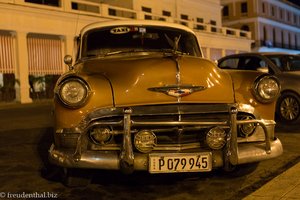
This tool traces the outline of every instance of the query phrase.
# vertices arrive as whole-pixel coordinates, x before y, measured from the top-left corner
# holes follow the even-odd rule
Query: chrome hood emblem
[[[204,90],[207,88],[203,86],[185,85],[165,85],[167,86],[157,87],[148,88],[148,90],[155,92],[159,92],[164,93],[170,96],[177,97],[183,97],[191,94],[195,92]]]

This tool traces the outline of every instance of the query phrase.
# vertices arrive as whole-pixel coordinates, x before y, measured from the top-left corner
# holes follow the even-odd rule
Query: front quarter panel
[[[255,114],[261,118],[262,119],[274,120],[275,107],[275,103],[276,101],[269,103],[262,103],[257,100],[253,94],[252,89],[254,83],[257,77],[265,73],[254,71],[230,70],[225,70],[228,71],[231,76],[233,80],[235,95],[235,101],[239,104],[251,105],[255,110]]]
[[[65,128],[72,128],[78,125],[86,115],[94,110],[100,106],[104,108],[107,107],[113,107],[113,99],[111,87],[109,81],[103,75],[99,74],[90,75],[77,73],[73,73],[66,76],[59,80],[63,80],[68,77],[78,77],[82,79],[87,82],[90,88],[90,94],[86,103],[86,104],[79,108],[69,108],[64,105],[63,104],[56,95],[54,102],[55,110],[55,115],[56,129]]]

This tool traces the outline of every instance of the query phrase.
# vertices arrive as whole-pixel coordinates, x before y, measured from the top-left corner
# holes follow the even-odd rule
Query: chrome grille
[[[131,108],[133,111],[131,115],[132,124],[131,125],[131,134],[134,134],[142,130],[150,130],[155,133],[157,140],[157,147],[153,150],[169,149],[178,150],[188,148],[207,148],[205,141],[205,136],[208,128],[218,125],[229,130],[229,122],[228,104],[216,104],[210,105],[206,104],[204,105],[181,105],[155,106],[135,107]],[[93,120],[93,125],[103,125],[111,127],[114,138],[110,144],[101,147],[97,147],[97,149],[107,149],[110,145],[115,149],[117,144],[120,148],[122,141],[123,125],[122,120],[124,114],[116,112],[106,116],[101,113],[103,115],[97,117],[95,112],[94,114],[95,120]],[[110,124],[110,122],[121,122],[117,123]],[[208,109],[209,106],[212,109]]]

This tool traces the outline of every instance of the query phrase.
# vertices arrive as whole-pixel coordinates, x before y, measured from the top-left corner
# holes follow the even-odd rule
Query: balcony
[[[119,7],[113,6],[106,4],[100,3],[96,3],[80,0],[64,0],[58,1],[59,6],[53,5],[49,5],[33,3],[25,2],[25,0],[0,0],[0,3],[14,4],[17,5],[35,8],[56,11],[62,11],[62,12],[99,17],[111,19],[126,19],[149,20],[153,20],[164,21],[174,23],[182,24],[192,29],[197,32],[201,32],[226,36],[240,38],[251,39],[251,32],[234,29],[225,27],[221,27],[210,24],[196,22],[192,20],[187,20],[175,18],[167,16],[157,15],[152,13],[140,11]]]

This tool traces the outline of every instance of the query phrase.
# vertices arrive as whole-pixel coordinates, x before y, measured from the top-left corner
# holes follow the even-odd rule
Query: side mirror
[[[72,56],[68,55],[67,54],[64,58],[64,62],[67,66],[68,64],[69,70],[73,70],[72,61],[73,63]]]
[[[268,67],[260,67],[256,69],[258,70],[257,71],[265,73],[269,73],[269,71]]]

